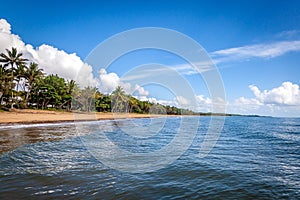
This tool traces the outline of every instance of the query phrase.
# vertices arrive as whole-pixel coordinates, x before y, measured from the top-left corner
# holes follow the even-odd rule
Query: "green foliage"
[[[11,50],[7,49],[6,50],[6,55],[5,53],[1,53],[0,56],[0,62],[4,64],[2,65],[5,69],[6,71],[6,75],[11,78],[10,79],[9,89],[11,94],[11,99],[10,104],[11,102],[11,108],[13,108],[15,98],[14,98],[15,78],[17,78],[17,82],[19,83],[20,79],[18,79],[20,75],[19,74],[20,69],[23,68],[26,63],[27,59],[22,58],[22,53],[18,53],[16,48],[12,48]]]

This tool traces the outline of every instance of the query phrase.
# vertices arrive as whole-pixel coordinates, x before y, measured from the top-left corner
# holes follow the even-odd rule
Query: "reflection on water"
[[[80,136],[86,134],[88,134],[96,130],[107,131],[113,131],[117,127],[128,126],[126,119],[118,119],[116,120],[107,120],[95,121],[77,122],[48,123],[42,124],[20,124],[0,125],[0,154],[14,149],[23,145],[38,142],[57,141],[76,136]],[[80,132],[77,131],[78,127],[80,127]],[[77,130],[75,124],[75,123],[77,124]],[[132,125],[132,123],[129,124]]]
[[[64,139],[76,135],[75,126],[73,123],[64,123],[60,124],[46,124],[42,127],[40,124],[26,125],[18,125],[20,124],[5,126],[0,126],[0,154],[14,149],[21,146],[25,144],[38,142],[49,141],[56,141]]]

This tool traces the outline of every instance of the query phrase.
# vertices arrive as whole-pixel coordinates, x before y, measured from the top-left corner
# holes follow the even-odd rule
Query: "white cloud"
[[[205,99],[204,95],[197,95],[196,98],[197,102],[201,105],[208,105],[212,104],[212,100],[211,99],[207,97]]]
[[[283,55],[284,54],[295,51],[300,51],[300,40],[295,40],[293,41],[285,41],[275,42],[267,44],[258,44],[232,48],[221,50],[215,51],[210,54],[214,59],[216,63],[226,62],[230,61],[243,60],[249,59],[254,57],[259,58],[271,58]]]
[[[40,46],[35,49],[32,45],[24,43],[19,36],[11,33],[11,27],[9,23],[4,19],[0,19],[0,52],[5,52],[5,49],[11,49],[11,47],[16,47],[19,52],[22,52],[24,57],[34,61],[39,64],[39,67],[43,69],[47,74],[57,74],[63,78],[76,80],[79,85],[83,87],[89,85],[97,86],[97,80],[93,76],[92,71],[92,67],[81,60],[75,53],[69,54],[62,50],[58,50],[57,48],[44,44]]]
[[[120,85],[120,80],[119,76],[115,73],[107,73],[105,69],[100,69],[99,74],[99,89],[100,91],[108,94],[112,92],[112,91],[116,89],[116,87]]]
[[[292,82],[283,82],[282,85],[276,88],[269,90],[260,91],[260,90],[257,86],[251,85],[249,87],[250,89],[254,94],[256,98],[260,103],[267,104],[271,104],[289,106],[295,106],[300,105],[300,94],[299,85],[291,83]]]
[[[74,79],[82,86],[86,86],[90,85],[97,86],[97,80],[93,77],[92,70],[93,72],[92,66],[88,65],[88,64],[83,62],[80,57],[78,57],[75,53],[69,54],[64,51],[58,49],[48,45],[44,44],[37,48],[32,55],[39,65],[48,74],[57,74],[67,79]]]
[[[250,99],[243,97],[239,97],[241,98],[235,99],[233,103],[229,103],[228,106],[228,111],[231,113],[248,114],[253,114],[257,112],[262,108],[263,104],[258,101],[258,100],[254,98],[250,98]]]
[[[11,29],[11,25],[4,19],[0,19],[0,32],[6,33],[10,33]]]
[[[254,98],[248,99],[244,97],[241,97],[237,99],[236,98],[235,103],[238,104],[251,106],[255,106],[264,105],[258,101],[258,100]]]
[[[214,99],[208,98],[210,97],[205,97],[202,95],[196,95],[195,97],[197,102],[199,106],[197,109],[197,111],[204,112],[212,112],[225,113],[226,111],[226,105],[228,104],[224,99],[219,97]]]
[[[11,27],[9,23],[4,19],[0,19],[0,53],[5,52],[5,49],[9,49],[12,47],[17,47],[19,51],[23,52],[27,52],[27,48],[24,42],[16,35],[11,33]],[[30,48],[30,46],[27,47]]]
[[[142,96],[141,97],[137,97],[139,100],[144,101],[148,101],[152,103],[156,103],[164,105],[174,106],[180,108],[188,108],[189,106],[190,101],[184,97],[182,96],[177,96],[175,97],[171,100],[158,99],[154,97],[150,97]]]
[[[140,100],[144,101],[148,101],[152,103],[156,103],[155,104],[157,103],[162,105],[177,106],[178,104],[175,99],[171,100],[163,100],[161,99],[159,100],[153,97],[146,98],[144,97],[140,99]]]
[[[100,92],[102,92],[108,94],[115,90],[118,87],[116,86],[121,86],[127,94],[136,94],[137,96],[137,98],[147,98],[147,97],[149,94],[149,92],[142,87],[138,85],[137,84],[133,86],[129,83],[123,82],[117,74],[112,72],[111,73],[107,73],[107,72],[103,67],[99,72],[99,88]]]
[[[241,97],[237,99],[232,103],[228,104],[228,109],[229,113],[250,114],[268,115],[275,116],[287,116],[292,117],[290,116],[300,117],[300,94],[299,85],[288,82],[284,82],[281,86],[268,90],[261,91],[257,86],[252,85],[248,86],[256,98],[249,98]]]
[[[135,91],[141,96],[148,96],[149,95],[149,91],[146,90],[142,87],[136,84],[134,90]]]

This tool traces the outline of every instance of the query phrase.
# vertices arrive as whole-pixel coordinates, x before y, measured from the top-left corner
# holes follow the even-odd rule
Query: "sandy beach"
[[[143,118],[158,117],[163,115],[138,114],[134,113],[88,113],[84,113],[62,112],[57,111],[35,110],[18,110],[14,109],[13,111],[6,112],[0,112],[0,124],[23,123],[40,123],[61,122],[80,121],[103,120],[113,119],[128,118]]]

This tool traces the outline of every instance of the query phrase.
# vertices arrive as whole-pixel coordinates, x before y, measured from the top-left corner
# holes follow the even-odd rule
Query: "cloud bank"
[[[92,66],[85,63],[74,53],[70,54],[51,46],[44,44],[36,48],[29,44],[25,44],[19,36],[12,33],[11,30],[11,25],[4,19],[0,19],[0,52],[5,52],[5,49],[10,49],[14,47],[18,49],[18,51],[22,52],[24,57],[33,61],[39,64],[39,67],[43,69],[47,74],[57,74],[60,76],[69,80],[72,79],[76,81],[82,87],[90,85],[95,86],[97,85],[97,81],[94,77],[92,73]]]

